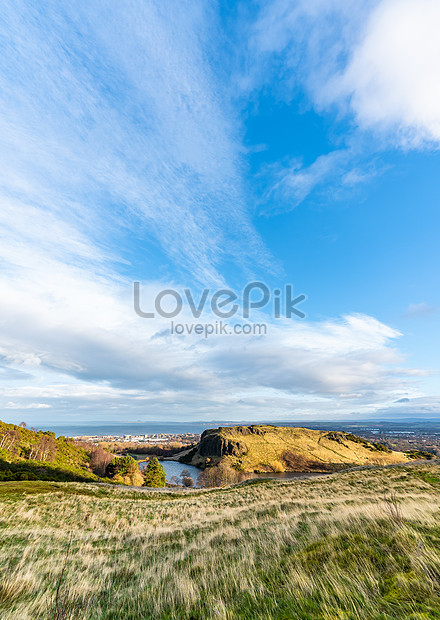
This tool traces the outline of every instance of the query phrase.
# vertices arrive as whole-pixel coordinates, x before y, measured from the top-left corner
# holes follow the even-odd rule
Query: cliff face
[[[374,444],[349,433],[319,431],[302,428],[286,427],[278,427],[267,425],[254,425],[250,426],[223,427],[206,430],[202,435],[198,446],[180,457],[180,461],[200,467],[204,467],[217,464],[221,461],[226,461],[240,471],[271,471],[275,472],[290,471],[330,471],[356,465],[368,465],[398,463],[410,460],[408,456],[399,452],[393,452],[378,444]]]
[[[246,443],[239,441],[230,439],[219,433],[206,433],[206,430],[202,435],[198,448],[199,456],[206,457],[217,457],[232,456],[239,457],[245,454],[248,449]]]

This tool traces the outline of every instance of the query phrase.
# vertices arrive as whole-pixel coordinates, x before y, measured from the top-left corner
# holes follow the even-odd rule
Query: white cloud
[[[44,282],[44,270],[31,282],[14,280],[6,291],[11,304],[0,307],[0,320],[4,329],[1,351],[4,367],[33,373],[24,386],[19,372],[13,383],[10,375],[5,376],[6,384],[0,391],[0,402],[20,404],[22,409],[32,409],[38,401],[49,404],[55,416],[83,415],[96,417],[105,410],[124,417],[128,414],[177,417],[213,416],[217,419],[232,419],[252,413],[253,418],[266,419],[268,410],[281,417],[293,412],[305,414],[333,409],[339,397],[344,401],[343,411],[368,410],[380,403],[392,402],[402,390],[411,391],[414,378],[412,371],[401,367],[403,359],[392,343],[401,336],[397,331],[371,317],[358,315],[320,322],[278,321],[260,315],[256,321],[268,320],[268,335],[264,337],[220,336],[206,340],[193,336],[170,336],[168,320],[141,319],[132,311],[132,289],[104,278],[89,279],[86,272],[64,266],[59,278],[53,282]],[[160,288],[169,287],[168,283],[144,286],[150,300]],[[190,322],[193,318],[185,311],[178,321]],[[200,321],[215,321],[216,317],[207,314]]]
[[[299,205],[313,192],[324,188],[328,192],[334,185],[334,180],[344,175],[344,180],[349,174],[352,179],[354,185],[360,182],[360,177],[354,178],[354,171],[347,172],[346,167],[351,155],[347,150],[337,150],[320,156],[310,165],[305,167],[298,161],[291,164],[282,166],[275,174],[275,180],[266,197],[265,206],[262,210],[263,213],[271,213],[289,210]]]
[[[365,27],[350,54],[350,59],[342,75],[332,79],[326,87],[329,100],[336,100],[342,97],[350,97],[350,105],[361,127],[378,129],[393,135],[396,143],[406,146],[422,146],[425,142],[438,144],[440,140],[440,39],[438,35],[440,28],[440,3],[436,0],[383,0],[372,12]]]
[[[313,163],[303,168],[299,162],[288,163],[274,176],[272,192],[268,193],[266,212],[288,211],[323,189],[334,197],[342,196],[375,177],[386,166],[375,160],[386,148],[438,148],[440,141],[440,8],[438,0],[301,0],[292,3],[288,0],[274,0],[264,4],[250,33],[248,64],[255,68],[240,84],[245,91],[276,87],[276,96],[289,103],[301,92],[306,94],[308,103],[318,113],[337,113],[337,121],[343,122],[343,140],[333,131],[335,150],[317,157]]]
[[[385,168],[383,165],[378,165],[373,157],[367,164],[363,158],[355,149],[348,148],[335,150],[317,157],[315,161],[308,166],[303,166],[301,161],[296,161],[280,166],[273,166],[269,176],[274,180],[265,196],[264,205],[261,209],[262,214],[272,214],[291,210],[299,205],[307,198],[312,196],[318,201],[322,198],[348,196],[352,197],[354,191],[381,174]]]
[[[251,44],[253,59],[262,70],[254,79],[253,86],[257,86],[270,67],[280,73],[280,56],[287,72],[282,72],[281,88],[286,98],[300,86],[306,90],[318,111],[336,103],[341,106],[342,112],[352,111],[360,129],[375,129],[396,146],[417,147],[437,145],[440,141],[440,41],[438,34],[440,27],[440,6],[437,0],[319,0],[313,3],[302,1],[291,3],[286,0],[276,0],[264,6],[253,30]]]
[[[412,398],[403,398],[399,400],[387,407],[379,408],[375,414],[375,417],[385,419],[398,418],[396,419],[407,418],[432,419],[438,422],[440,414],[440,398],[416,395]]]
[[[20,409],[18,410],[27,409],[47,409],[51,408],[51,405],[43,403],[28,403],[26,404],[9,401],[4,406],[5,409]]]

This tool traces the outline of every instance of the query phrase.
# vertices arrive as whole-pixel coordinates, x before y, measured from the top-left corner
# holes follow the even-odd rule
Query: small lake
[[[194,481],[194,485],[197,486],[197,479],[200,474],[202,470],[199,469],[191,465],[186,465],[182,463],[175,461],[165,461],[159,461],[163,466],[165,470],[167,482],[170,482],[172,477],[175,476],[179,478],[184,470],[189,471],[191,477]],[[148,463],[141,463],[140,467],[142,469],[146,467]]]
[[[197,480],[202,470],[191,465],[187,465],[174,461],[160,461],[165,470],[167,482],[170,482],[172,477],[175,476],[179,478],[184,470],[189,471],[191,477],[194,481],[194,486],[197,486]],[[280,473],[268,473],[250,474],[249,478],[270,478],[280,480],[311,478],[318,476],[328,475],[329,474],[317,473],[287,472]],[[143,463],[139,466],[142,468],[146,467],[147,463]]]

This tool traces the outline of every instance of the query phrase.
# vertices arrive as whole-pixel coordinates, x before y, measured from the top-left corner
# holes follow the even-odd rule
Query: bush
[[[273,460],[271,463],[271,467],[273,472],[276,473],[281,473],[285,471],[285,468],[282,462],[278,460]]]
[[[94,474],[78,467],[63,465],[59,466],[53,463],[33,461],[24,461],[11,463],[0,459],[0,481],[33,480],[57,481],[62,482],[74,481],[85,482],[99,480]]]
[[[415,459],[423,459],[430,460],[436,457],[432,453],[422,450],[412,450],[405,453],[408,458]]]
[[[115,475],[112,481],[118,483],[130,486],[143,486],[144,482],[144,478],[140,470],[130,474],[125,475],[119,474]]]
[[[373,443],[372,445],[374,446],[377,451],[385,452],[387,453],[391,453],[391,451],[388,447],[381,443]]]

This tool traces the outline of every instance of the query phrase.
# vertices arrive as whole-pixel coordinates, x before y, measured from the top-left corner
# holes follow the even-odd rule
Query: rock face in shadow
[[[201,457],[213,457],[234,456],[238,457],[244,455],[248,451],[246,444],[242,442],[229,439],[217,433],[208,433],[205,431],[202,435],[198,450]]]

